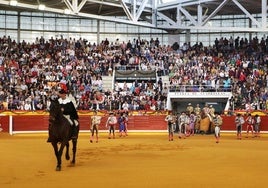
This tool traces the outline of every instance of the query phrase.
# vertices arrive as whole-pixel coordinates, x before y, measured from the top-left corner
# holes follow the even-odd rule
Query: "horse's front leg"
[[[76,158],[77,142],[77,139],[72,139],[73,149],[72,148],[73,152],[73,158],[71,162],[73,164],[75,164]]]
[[[62,160],[61,159],[64,147],[66,146],[66,143],[62,142],[59,149],[58,154],[57,158],[58,156],[58,165],[56,169],[58,171],[62,170],[61,169],[61,164]]]
[[[60,171],[61,169],[61,154],[59,152],[57,142],[53,142],[50,144],[52,144],[54,151],[57,161],[56,171]]]
[[[70,159],[69,150],[69,142],[67,142],[66,145],[66,151],[65,156],[66,160],[69,160]]]

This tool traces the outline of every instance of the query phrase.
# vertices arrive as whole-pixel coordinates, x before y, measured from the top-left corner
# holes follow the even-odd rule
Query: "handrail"
[[[140,69],[139,65],[133,64],[131,65],[125,65],[115,66],[115,70],[140,70]]]
[[[232,90],[231,86],[219,85],[218,85],[214,87],[210,85],[170,85],[168,86],[169,92],[231,92]]]

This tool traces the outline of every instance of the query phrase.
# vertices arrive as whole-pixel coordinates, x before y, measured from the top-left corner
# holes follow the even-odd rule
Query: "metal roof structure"
[[[167,31],[180,31],[192,29],[197,30],[212,30],[255,32],[267,32],[267,0],[175,0],[164,4],[162,0],[16,0],[2,0],[0,3],[0,9],[3,10],[26,11],[42,11],[68,15],[109,21],[134,25],[149,27],[159,29],[163,29]],[[250,27],[224,27],[214,26],[208,23],[218,16],[229,16],[241,15],[250,21]]]

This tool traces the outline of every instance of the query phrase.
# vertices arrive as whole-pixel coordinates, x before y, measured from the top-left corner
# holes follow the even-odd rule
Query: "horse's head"
[[[51,99],[51,103],[49,109],[49,122],[52,123],[54,122],[62,116],[61,106],[58,101],[58,99]]]

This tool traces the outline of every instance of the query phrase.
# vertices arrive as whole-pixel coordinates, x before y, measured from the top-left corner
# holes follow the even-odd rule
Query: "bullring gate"
[[[184,111],[190,102],[192,106],[196,106],[198,103],[201,108],[207,104],[212,105],[215,109],[215,110],[221,114],[230,110],[231,108],[233,111],[232,97],[232,93],[229,88],[225,90],[221,89],[217,89],[201,90],[194,90],[192,85],[190,89],[190,87],[184,86],[180,86],[178,89],[178,87],[174,88],[170,87],[167,99],[166,109],[175,111],[179,112]]]

